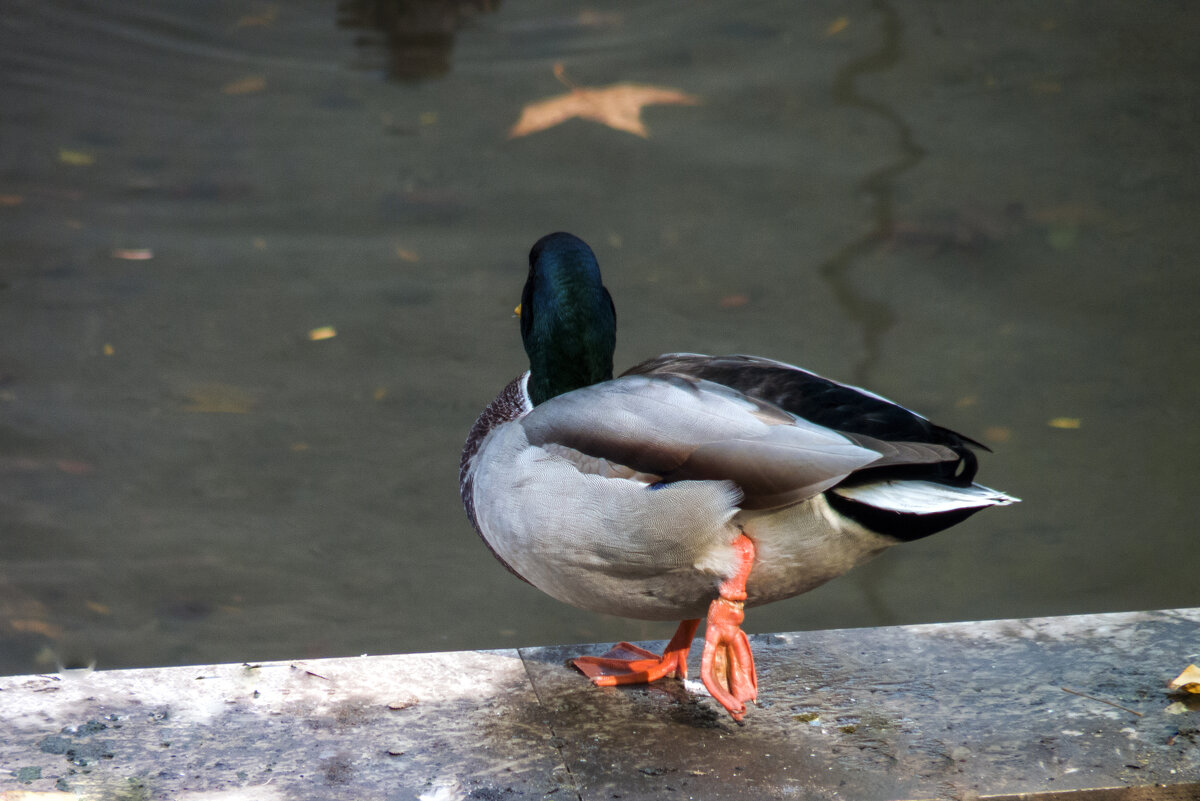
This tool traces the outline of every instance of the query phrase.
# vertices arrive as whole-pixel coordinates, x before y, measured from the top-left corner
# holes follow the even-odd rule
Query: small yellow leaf
[[[428,126],[435,125],[438,121],[438,113],[434,111],[420,112],[418,119],[420,124],[424,126]]]
[[[37,619],[12,619],[7,621],[8,626],[13,632],[39,634],[50,639],[60,639],[63,635],[63,629],[58,625]]]
[[[395,251],[397,257],[401,260],[407,262],[415,262],[419,261],[419,255],[414,251],[406,249],[402,247],[397,247]]]
[[[294,443],[290,446],[290,450],[297,453],[307,451],[310,447],[307,443],[303,442]]]
[[[148,260],[152,259],[154,255],[152,250],[148,248],[136,248],[132,249],[114,249],[111,254],[114,258],[126,260]]]
[[[96,614],[107,615],[111,614],[111,609],[107,605],[91,600],[85,600],[85,607]]]
[[[337,336],[337,332],[334,326],[322,326],[310,330],[307,337],[312,341],[318,341],[331,339]]]
[[[228,95],[241,95],[259,92],[266,88],[266,79],[261,76],[249,76],[230,82],[222,87],[221,91]]]
[[[1081,419],[1068,417],[1056,417],[1048,421],[1048,426],[1060,429],[1077,429],[1081,427]]]
[[[267,247],[267,242],[265,238],[261,237],[255,237],[252,241],[252,247],[257,250],[265,250]]]
[[[1011,437],[1011,429],[1000,426],[990,426],[984,430],[984,438],[992,442],[1001,443],[1009,441]]]
[[[413,706],[419,703],[419,699],[413,695],[408,695],[404,697],[393,701],[387,704],[387,708],[394,711],[404,710]]]
[[[61,163],[67,164],[73,166],[87,166],[92,165],[95,161],[95,157],[87,152],[64,149],[60,149],[58,156]]]
[[[277,19],[279,8],[276,4],[268,7],[261,12],[256,14],[245,15],[238,20],[236,27],[266,26],[271,24]]]
[[[955,403],[955,408],[969,408],[976,405],[979,399],[977,395],[967,395],[959,398]]]
[[[114,346],[108,343],[105,343],[102,348],[102,351],[105,356],[111,356],[115,354]]]
[[[622,24],[624,19],[623,15],[619,13],[606,13],[585,9],[579,13],[577,20],[580,25],[585,27],[618,26]]]
[[[719,304],[723,308],[736,308],[747,305],[750,300],[748,296],[744,294],[731,294],[721,298]]]
[[[388,393],[387,389],[383,387],[377,387],[373,392],[372,396],[375,401],[381,401]]]
[[[836,19],[829,25],[825,33],[826,36],[832,36],[837,34],[844,30],[849,26],[850,22],[847,17],[843,16]]]
[[[1181,690],[1195,694],[1200,694],[1200,667],[1194,664],[1189,664],[1180,675],[1168,683],[1168,688],[1174,690]]]
[[[192,386],[183,393],[187,401],[182,407],[183,411],[194,413],[215,413],[248,414],[255,404],[254,398],[246,391],[234,386],[217,383],[208,383]]]
[[[52,791],[20,790],[8,790],[0,792],[0,801],[76,801],[79,796],[72,792]]]

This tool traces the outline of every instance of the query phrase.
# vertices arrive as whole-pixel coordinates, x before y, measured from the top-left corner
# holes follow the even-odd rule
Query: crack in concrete
[[[550,734],[550,745],[557,751],[561,765],[571,783],[569,790],[573,792],[576,801],[583,801],[582,790],[579,780],[571,769],[564,748],[565,742],[557,733],[554,725],[552,711],[544,699],[522,649],[517,649],[517,653],[520,659],[529,684],[539,705],[545,710],[548,715],[546,726]]]

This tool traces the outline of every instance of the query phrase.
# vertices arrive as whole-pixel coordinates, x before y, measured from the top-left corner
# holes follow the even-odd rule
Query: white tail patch
[[[842,497],[880,509],[902,513],[917,514],[934,514],[958,510],[1016,503],[1018,499],[1001,492],[976,484],[966,487],[958,487],[928,481],[894,480],[849,487],[837,487],[832,491]]]

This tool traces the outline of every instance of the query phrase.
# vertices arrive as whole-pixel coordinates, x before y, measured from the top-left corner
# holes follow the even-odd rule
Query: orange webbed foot
[[[747,636],[740,627],[744,619],[744,602],[746,598],[746,582],[755,559],[755,548],[752,541],[742,533],[733,543],[738,559],[737,571],[720,585],[718,598],[710,604],[707,619],[705,642],[701,664],[701,679],[711,695],[725,708],[736,721],[741,721],[746,711],[746,702],[755,700],[757,691],[757,681],[753,657]]]
[[[735,720],[740,722],[746,713],[746,703],[757,698],[757,680],[753,657],[747,635],[742,629],[747,580],[755,559],[755,549],[751,540],[742,533],[733,543],[737,558],[735,573],[719,585],[719,597],[709,605],[704,648],[701,661],[701,679],[711,696],[726,709]],[[599,687],[652,682],[667,676],[675,675],[682,679],[687,676],[687,656],[700,620],[685,620],[679,626],[674,636],[661,656],[627,642],[621,642],[601,656],[583,656],[571,662]]]
[[[652,682],[675,674],[681,679],[687,676],[687,658],[691,643],[699,624],[699,619],[682,621],[661,656],[627,642],[620,642],[602,656],[582,656],[572,660],[572,664],[591,679],[598,686],[611,686]]]
[[[753,657],[747,636],[740,626],[744,619],[743,602],[719,598],[710,605],[701,665],[701,678],[712,697],[726,709],[735,720],[741,721],[746,711],[746,702],[756,699],[757,683]]]

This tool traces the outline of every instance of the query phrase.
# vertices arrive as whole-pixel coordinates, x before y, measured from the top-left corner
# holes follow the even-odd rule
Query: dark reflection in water
[[[456,32],[479,15],[496,11],[502,0],[338,0],[337,19],[339,27],[362,31],[354,43],[362,50],[366,69],[383,69],[390,80],[412,81],[444,75],[450,70]]]
[[[829,284],[834,296],[845,311],[862,329],[864,354],[852,373],[853,381],[866,384],[882,355],[881,342],[888,331],[895,323],[895,315],[888,303],[863,294],[850,273],[852,267],[894,234],[894,195],[897,178],[917,165],[925,154],[923,149],[915,143],[911,130],[900,114],[890,105],[863,94],[857,84],[863,77],[890,69],[902,58],[903,31],[899,16],[889,4],[876,0],[871,7],[881,18],[879,46],[848,63],[834,75],[832,94],[836,103],[863,110],[886,121],[893,132],[895,152],[891,160],[862,179],[858,185],[871,204],[873,227],[858,239],[847,243],[820,267],[821,274]]]

